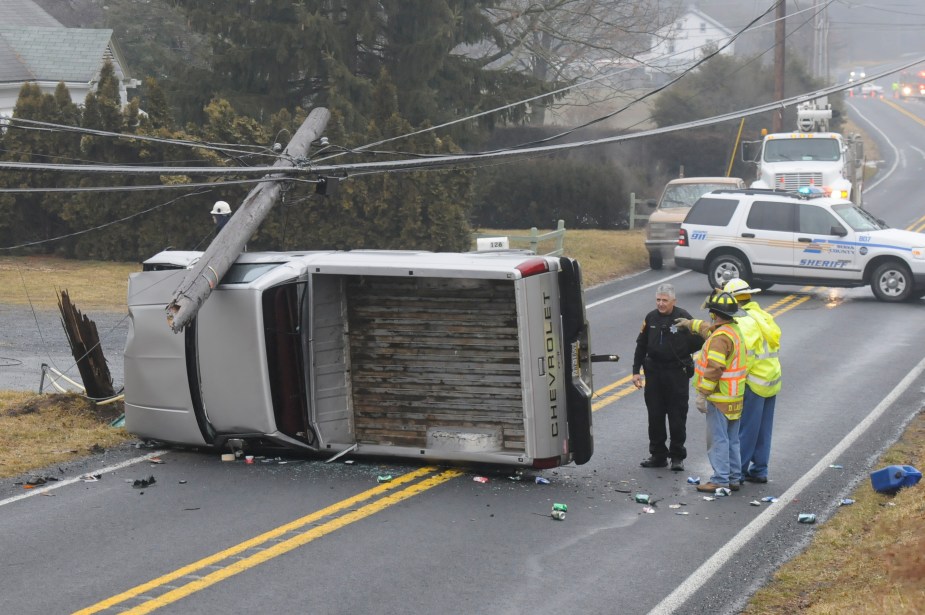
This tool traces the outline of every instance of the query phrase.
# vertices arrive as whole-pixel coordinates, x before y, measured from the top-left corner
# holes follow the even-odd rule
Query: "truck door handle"
[[[744,238],[754,238],[755,236],[755,234],[751,233],[743,233],[740,235]]]
[[[798,242],[809,243],[812,241],[811,238],[801,237],[799,239],[798,237]]]

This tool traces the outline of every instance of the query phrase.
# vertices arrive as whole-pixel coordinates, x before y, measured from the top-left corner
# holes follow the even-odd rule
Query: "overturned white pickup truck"
[[[580,269],[575,260],[515,251],[458,254],[391,251],[244,253],[236,260],[187,329],[177,335],[168,327],[165,309],[185,271],[202,253],[164,251],[144,263],[144,271],[130,275],[128,301],[131,323],[125,351],[125,409],[127,430],[141,437],[185,445],[222,447],[235,438],[256,449],[280,448],[331,455],[352,449],[351,454],[514,465],[542,468],[588,461],[593,453],[590,353]]]

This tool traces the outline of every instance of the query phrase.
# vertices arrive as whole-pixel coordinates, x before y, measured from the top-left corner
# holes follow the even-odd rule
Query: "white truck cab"
[[[831,118],[832,112],[829,105],[820,106],[813,103],[805,103],[798,108],[797,130],[792,132],[765,134],[761,141],[742,143],[742,157],[744,161],[757,163],[757,178],[751,183],[750,188],[795,191],[801,188],[817,188],[827,191],[833,196],[861,204],[863,185],[863,143],[858,135],[845,135],[828,131],[828,122]]]
[[[676,265],[705,273],[714,288],[722,287],[730,278],[739,277],[758,287],[767,288],[776,283],[848,287],[869,285],[878,300],[894,302],[925,296],[925,234],[890,228],[851,201],[823,196],[806,188],[800,193],[748,189],[712,192],[699,199],[683,222],[675,255]]]

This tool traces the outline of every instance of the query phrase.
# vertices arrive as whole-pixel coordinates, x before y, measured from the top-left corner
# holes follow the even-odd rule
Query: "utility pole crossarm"
[[[266,181],[258,184],[248,195],[242,204],[210,244],[203,255],[186,275],[174,294],[166,309],[168,325],[177,333],[193,320],[204,302],[243,250],[246,243],[269,213],[279,197],[281,189],[280,181]],[[294,166],[291,161],[306,158],[311,144],[324,131],[331,114],[326,108],[315,108],[309,115],[289,143],[280,160],[275,164],[274,168],[289,168]]]

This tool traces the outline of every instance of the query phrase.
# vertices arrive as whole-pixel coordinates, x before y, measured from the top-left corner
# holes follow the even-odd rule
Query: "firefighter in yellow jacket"
[[[734,296],[745,315],[736,319],[749,353],[749,367],[743,404],[743,413],[740,422],[740,449],[743,481],[765,484],[768,480],[768,470],[774,414],[777,394],[781,391],[782,375],[779,355],[781,332],[773,317],[752,300],[752,295],[759,292],[742,279],[734,278],[727,282],[723,290]]]
[[[704,344],[695,366],[694,386],[697,395],[696,406],[701,413],[706,414],[709,448],[707,454],[714,472],[709,481],[696,487],[702,492],[714,492],[719,488],[728,488],[737,491],[742,480],[739,435],[739,422],[742,412],[748,364],[747,350],[735,318],[739,308],[736,299],[730,294],[718,289],[707,300],[705,305],[712,319],[712,331]],[[696,333],[702,324],[695,321],[690,328]]]

